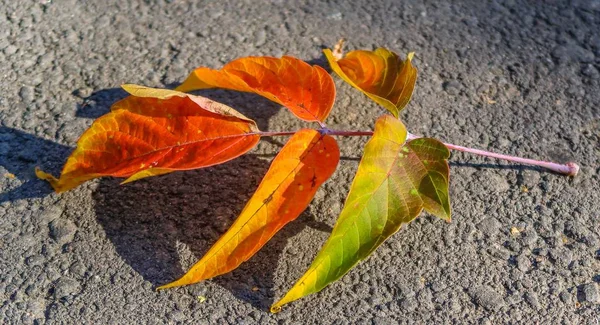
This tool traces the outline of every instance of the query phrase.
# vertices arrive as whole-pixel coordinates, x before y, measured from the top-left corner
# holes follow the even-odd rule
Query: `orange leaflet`
[[[146,177],[164,174],[176,170],[185,170],[205,167],[225,162],[246,153],[258,143],[260,136],[255,123],[229,107],[205,98],[170,90],[162,90],[124,84],[123,88],[132,95],[114,104],[111,112],[97,119],[77,142],[77,147],[68,159],[59,179],[38,169],[36,173],[39,178],[47,180],[58,193],[75,187],[88,180],[103,176],[128,177],[125,183]]]
[[[406,61],[401,61],[397,54],[384,48],[379,48],[374,51],[368,51],[358,50],[349,52],[344,58],[338,59],[339,54],[327,49],[323,51],[333,71],[351,85],[364,93],[373,100],[388,110],[397,118],[399,113],[409,102],[413,92],[417,76],[417,69],[413,67],[411,61],[415,53],[409,53]]]
[[[192,267],[183,277],[178,280],[158,288],[162,289],[191,284],[232,271],[255,254],[262,246],[286,224],[295,219],[304,211],[314,196],[318,188],[330,177],[337,167],[340,155],[337,143],[331,136],[319,134],[316,130],[303,129],[292,137],[273,161],[266,175],[256,191],[232,226],[212,247],[201,260]]]
[[[322,68],[318,66],[312,66],[301,60],[287,55],[281,58],[263,57],[247,57],[234,60],[227,64],[220,70],[215,70],[204,67],[196,68],[176,90],[187,92],[194,90],[213,88],[223,88],[247,92],[253,92],[289,108],[297,117],[306,121],[317,121],[322,122],[328,115],[332,108],[335,97],[335,85],[330,75]]]

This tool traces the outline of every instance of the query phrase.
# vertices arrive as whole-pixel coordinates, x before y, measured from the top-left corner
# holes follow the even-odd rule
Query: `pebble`
[[[5,54],[9,56],[17,52],[18,48],[17,47],[13,45],[10,45],[4,49],[4,54]]]
[[[568,267],[572,260],[573,256],[572,252],[568,249],[563,247],[558,247],[560,248],[555,248],[550,250],[550,256],[554,261],[554,263],[561,267],[565,268]]]
[[[560,280],[556,279],[557,280],[552,281],[549,285],[550,292],[551,294],[555,294],[559,292],[563,289]]]
[[[541,307],[538,297],[536,293],[532,291],[530,291],[525,294],[525,299],[531,306],[533,308],[537,310],[539,310]]]
[[[521,238],[520,239],[522,245],[525,246],[533,246],[537,242],[538,236],[536,232],[532,229],[529,229],[524,232],[523,233]]]
[[[83,263],[79,262],[76,262],[72,264],[69,269],[70,274],[75,276],[78,277],[83,277],[85,274],[87,270],[87,268]]]
[[[501,260],[507,260],[509,259],[511,255],[509,251],[503,248],[489,248],[488,251],[488,253],[492,256]]]
[[[457,95],[460,91],[461,85],[459,82],[455,80],[450,80],[452,81],[448,81],[443,84],[443,89],[450,95]]]
[[[517,266],[519,269],[520,270],[524,272],[528,271],[531,267],[532,264],[529,258],[523,254],[520,254],[516,259]]]
[[[60,299],[77,293],[80,289],[80,283],[70,278],[62,277],[56,283],[54,287],[54,295],[56,299]]]
[[[595,58],[594,53],[576,44],[567,44],[555,48],[551,54],[558,62],[562,63],[566,63],[574,61],[578,61],[582,63],[593,63]]]
[[[74,93],[75,95],[81,98],[87,98],[91,96],[93,92],[93,89],[88,87],[78,88]]]
[[[263,29],[262,29],[258,31],[257,32],[255,36],[255,41],[254,43],[256,47],[259,47],[265,44],[266,42],[266,31]]]
[[[62,245],[68,243],[72,241],[77,229],[74,223],[67,219],[59,218],[50,222],[49,226],[50,234],[51,238],[55,240],[58,243]]]
[[[600,292],[598,288],[598,285],[594,283],[587,283],[589,284],[585,284],[580,287],[580,295],[579,295],[581,302],[600,303]]]
[[[492,218],[487,218],[480,222],[477,226],[478,230],[480,230],[480,231],[488,236],[492,236],[498,233],[499,230],[502,225],[496,218],[490,217]]]
[[[482,285],[471,288],[469,291],[469,294],[475,303],[480,306],[490,311],[497,311],[501,309],[504,305],[504,301],[501,294],[495,291],[492,287],[485,285]]]
[[[19,95],[23,101],[23,102],[27,103],[27,104],[32,102],[34,98],[34,91],[33,87],[28,86],[24,86],[20,88]]]
[[[536,171],[528,170],[524,170],[519,173],[518,178],[518,185],[524,185],[528,187],[529,188],[533,188],[538,185],[539,185],[541,177],[540,172]]]
[[[418,306],[418,303],[415,297],[413,296],[409,296],[411,297],[406,297],[405,299],[401,301],[400,306],[400,307],[406,311],[410,312],[415,311],[415,310]]]
[[[559,294],[559,297],[563,303],[567,304],[571,304],[572,302],[572,294],[566,291],[564,291]]]
[[[25,261],[26,265],[32,267],[38,265],[42,265],[45,259],[44,258],[42,255],[32,255],[34,256],[29,256]]]
[[[594,79],[598,79],[600,77],[600,73],[597,68],[596,68],[591,64],[587,64],[582,70],[582,74],[586,76]]]
[[[566,235],[578,241],[586,241],[587,237],[590,235],[590,231],[587,228],[587,227],[580,223],[575,221],[570,221],[565,224],[565,231]]]
[[[432,294],[430,290],[429,289],[425,289],[421,291],[420,291],[417,297],[418,303],[419,301],[419,308],[423,308],[425,310],[433,310],[435,307],[432,301]]]
[[[46,208],[40,213],[34,214],[34,217],[39,224],[46,224],[58,218],[60,218],[64,211],[62,207],[56,206],[51,206],[47,208]]]

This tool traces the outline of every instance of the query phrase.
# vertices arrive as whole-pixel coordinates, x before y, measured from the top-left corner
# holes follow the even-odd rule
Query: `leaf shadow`
[[[97,219],[117,252],[138,274],[155,286],[167,283],[181,277],[191,264],[196,263],[229,227],[243,208],[266,172],[269,162],[256,156],[249,154],[224,164],[204,169],[175,173],[143,180],[122,186],[114,179],[102,179],[92,195]],[[323,225],[311,219],[311,213],[305,212],[297,219],[286,226],[253,257],[231,273],[210,280],[229,291],[237,298],[261,309],[268,308],[273,300],[274,275],[281,255],[289,240],[308,226],[326,230]]]
[[[452,167],[467,167],[479,169],[485,168],[486,169],[511,170],[519,171],[530,170],[540,172],[555,173],[551,171],[537,166],[533,166],[521,164],[515,164],[507,165],[509,164],[480,163],[458,162],[454,161],[450,161],[449,164]]]
[[[0,176],[9,178],[7,182],[8,189],[4,189],[0,195],[0,203],[16,201],[23,199],[44,197],[52,193],[52,189],[44,182],[38,180],[34,171],[36,166],[43,166],[44,170],[57,174],[60,170],[62,164],[66,159],[72,148],[29,134],[19,130],[3,126],[0,126],[0,166],[5,169]]]

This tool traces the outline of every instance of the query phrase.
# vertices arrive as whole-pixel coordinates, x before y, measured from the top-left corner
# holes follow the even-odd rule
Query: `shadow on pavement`
[[[48,184],[37,179],[34,171],[36,166],[40,166],[46,171],[58,174],[62,165],[72,148],[58,144],[52,141],[37,137],[16,129],[0,126],[0,166],[6,169],[0,177],[14,178],[14,180],[9,180],[9,189],[0,193],[0,203],[8,201],[14,201],[23,199],[44,197],[53,191]],[[21,182],[13,187],[10,182]]]
[[[529,170],[547,173],[556,173],[549,170],[541,167],[519,164],[508,165],[506,164],[482,163],[474,163],[456,162],[450,161],[449,163],[450,167],[466,167],[480,169],[484,168],[485,169],[513,170],[520,171]]]
[[[118,180],[102,180],[93,195],[96,217],[120,256],[147,281],[156,286],[170,282],[182,276],[190,263],[195,263],[230,226],[254,191],[268,168],[268,162],[249,154],[222,165],[200,170],[181,172],[143,180],[123,186],[118,186]],[[213,281],[231,292],[234,296],[262,309],[267,308],[273,301],[273,280],[280,256],[289,239],[308,226],[324,228],[310,218],[310,213],[305,212],[300,218],[285,227],[256,255],[233,272],[217,278]],[[180,255],[186,259],[185,266],[180,262]],[[254,291],[254,286],[260,290]]]

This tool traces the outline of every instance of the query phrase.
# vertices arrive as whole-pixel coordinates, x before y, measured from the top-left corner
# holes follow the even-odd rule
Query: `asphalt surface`
[[[24,1],[0,1],[0,323],[94,323],[337,324],[352,323],[599,324],[600,310],[600,1],[290,1]],[[348,38],[348,49],[371,49],[382,45],[402,54],[415,50],[419,77],[413,100],[402,116],[412,133],[431,136],[448,142],[540,159],[580,162],[581,174],[571,178],[524,166],[454,152],[451,161],[451,196],[454,220],[449,224],[425,214],[390,239],[370,258],[322,292],[289,305],[280,314],[270,314],[267,307],[286,292],[307,267],[326,238],[341,208],[366,139],[339,138],[343,159],[336,174],[322,188],[307,211],[275,237],[259,254],[230,274],[192,286],[157,293],[152,289],[181,275],[225,231],[254,190],[285,137],[263,142],[247,156],[217,167],[162,176],[119,187],[116,179],[95,180],[60,196],[33,175],[35,165],[57,174],[83,131],[115,101],[126,96],[118,87],[125,82],[157,87],[172,87],[197,66],[221,67],[225,62],[244,55],[293,55],[316,64],[324,64],[320,48],[333,45],[341,37]],[[256,120],[262,130],[285,130],[306,127],[285,110],[257,96],[226,91],[205,91],[200,94],[222,101]],[[337,78],[338,96],[328,125],[340,129],[370,129],[383,110]]]

